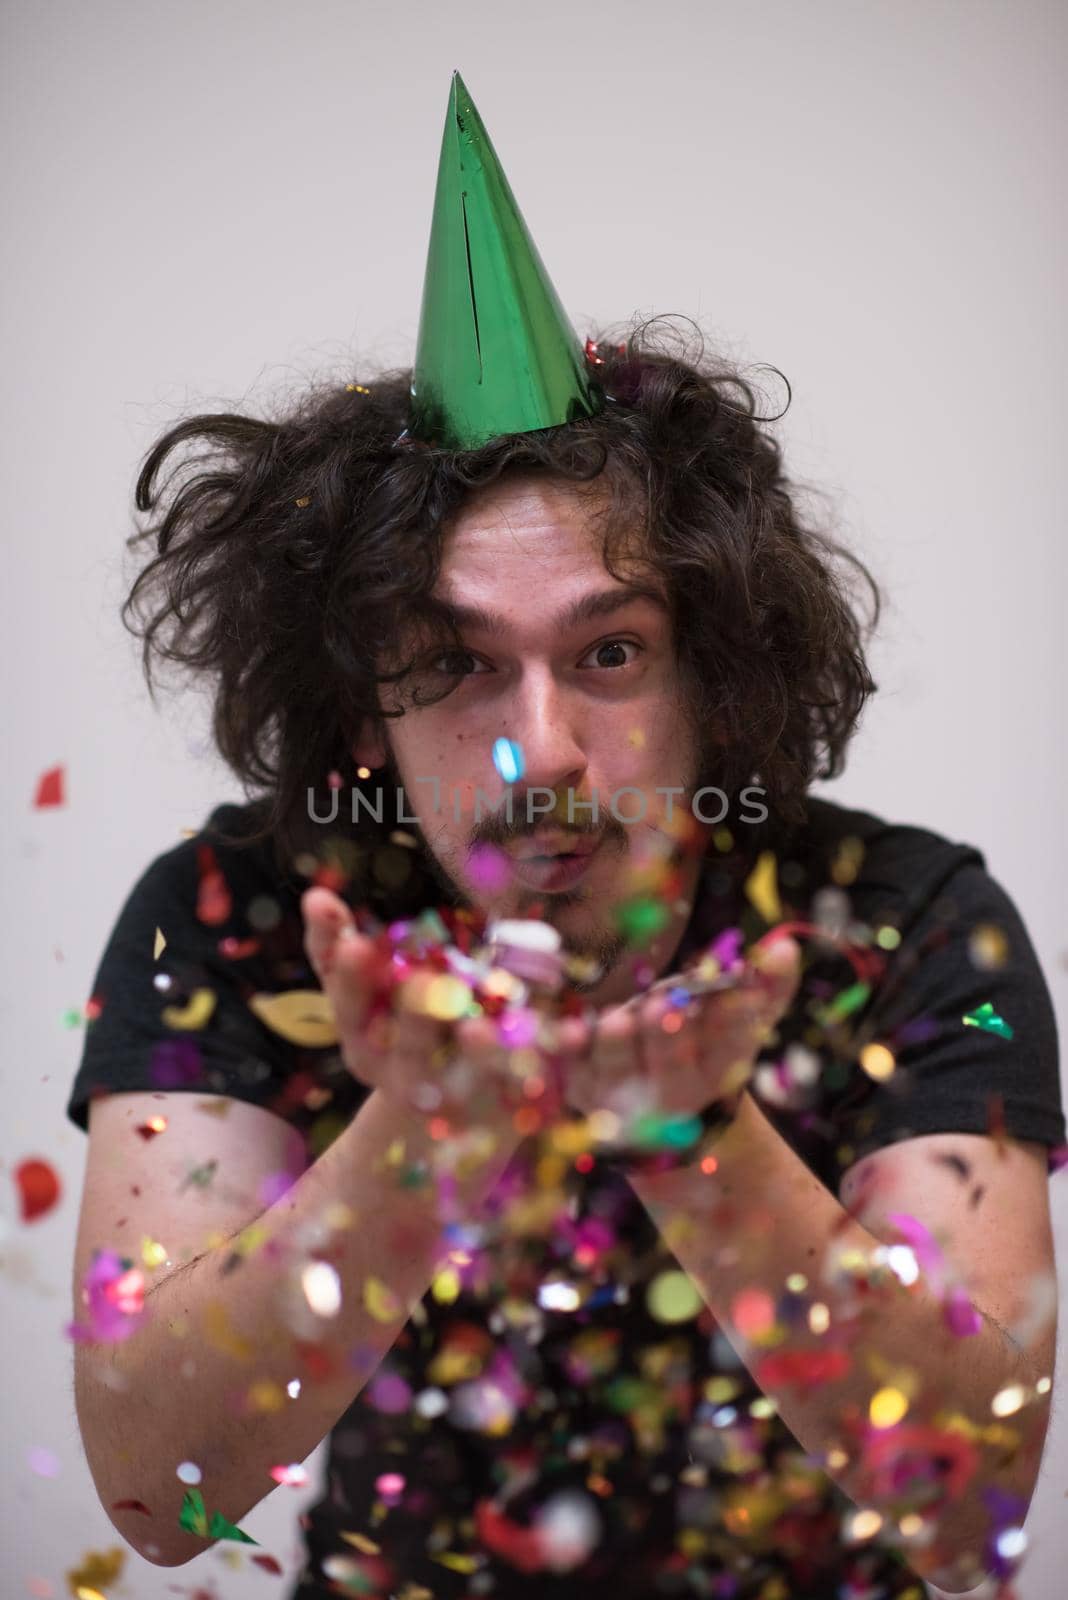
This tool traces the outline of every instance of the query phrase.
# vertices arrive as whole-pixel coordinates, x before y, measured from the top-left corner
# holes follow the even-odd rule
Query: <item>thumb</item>
[[[317,886],[305,891],[300,900],[305,927],[305,951],[331,1004],[341,1037],[353,1037],[365,1023],[371,990],[370,959],[373,953],[372,941],[359,933],[351,909],[333,891]]]
[[[801,948],[790,935],[779,935],[757,942],[749,958],[774,1016],[779,1017],[785,1012],[795,996],[801,976]]]

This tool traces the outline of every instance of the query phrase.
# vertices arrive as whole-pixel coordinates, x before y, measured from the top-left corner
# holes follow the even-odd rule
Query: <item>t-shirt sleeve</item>
[[[1048,986],[1028,933],[1013,900],[974,854],[948,873],[935,894],[911,920],[874,993],[854,1042],[861,1061],[864,1042],[886,1045],[895,1059],[891,1074],[872,1078],[860,1065],[852,1076],[852,1089],[835,1114],[840,1138],[854,1159],[899,1139],[941,1132],[998,1133],[1056,1148],[1065,1142],[1057,1026]]]
[[[208,908],[209,922],[202,919],[198,893],[201,866],[193,839],[155,859],[132,888],[109,936],[93,980],[83,1049],[65,1112],[76,1126],[87,1131],[89,1102],[94,1095],[125,1090],[189,1091],[224,1095],[268,1107],[288,1120],[299,1121],[289,1089],[307,1054],[263,1022],[248,1002],[253,996],[277,987],[275,970],[268,967],[264,939],[250,935],[245,893],[233,894],[223,874],[214,881],[227,903]],[[291,968],[293,988],[315,982]]]

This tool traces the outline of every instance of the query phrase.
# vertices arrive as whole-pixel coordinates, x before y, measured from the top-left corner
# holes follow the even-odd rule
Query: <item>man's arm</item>
[[[1047,1292],[1055,1274],[1044,1149],[955,1134],[914,1138],[876,1152],[847,1173],[842,1203],[820,1183],[746,1093],[737,1117],[701,1165],[631,1180],[637,1194],[742,1358],[803,1448],[826,1463],[828,1473],[855,1502],[890,1517],[890,1503],[877,1498],[871,1444],[879,1436],[869,1409],[877,1391],[895,1389],[909,1401],[904,1423],[937,1420],[980,1448],[979,1465],[970,1480],[939,1516],[934,1545],[907,1553],[914,1570],[956,1593],[980,1582],[992,1515],[983,1493],[993,1487],[1019,1498],[1021,1523],[1038,1471],[1047,1423],[1055,1337],[1055,1300]],[[951,1332],[941,1297],[922,1275],[910,1289],[894,1278],[857,1295],[852,1277],[835,1273],[831,1262],[852,1250],[859,1266],[884,1242],[902,1242],[889,1215],[914,1216],[941,1244],[980,1313],[977,1333]],[[746,1290],[761,1290],[777,1305],[793,1274],[804,1274],[806,1298],[818,1309],[799,1332],[791,1326],[782,1344],[763,1343],[751,1319],[755,1301],[737,1298]],[[784,1351],[813,1352],[844,1350],[848,1370],[810,1382],[785,1380],[790,1364],[769,1359]],[[993,1410],[994,1397],[1015,1384],[1023,1386],[1023,1405],[1009,1414],[1011,1396]],[[1001,1325],[1022,1330],[1018,1345]],[[961,1160],[972,1178],[961,1183]]]
[[[178,1525],[185,1490],[175,1471],[184,1460],[199,1467],[204,1506],[235,1524],[272,1489],[271,1467],[304,1459],[344,1413],[387,1354],[450,1248],[443,1238],[444,1213],[435,1182],[412,1188],[401,1175],[438,1155],[423,1119],[376,1088],[348,1126],[284,1194],[227,1239],[172,1272],[145,1295],[146,1322],[123,1342],[80,1344],[76,1350],[75,1385],[79,1424],[100,1500],[122,1537],[156,1566],[182,1565],[210,1543]],[[503,1117],[476,1134],[480,1146],[460,1168],[449,1202],[466,1219],[475,1215],[520,1143],[511,1120]],[[340,1304],[331,1315],[316,1311],[302,1270],[318,1260],[333,1266],[341,1286]],[[114,1509],[116,1501],[135,1501],[149,1510]],[[291,1399],[286,1386],[299,1376],[300,1394]],[[105,1156],[125,1161],[117,1148]]]

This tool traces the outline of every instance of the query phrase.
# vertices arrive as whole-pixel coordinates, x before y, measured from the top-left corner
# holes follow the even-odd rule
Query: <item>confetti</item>
[[[145,1123],[135,1125],[135,1131],[147,1142],[164,1132],[167,1126],[167,1119],[159,1115],[150,1117]]]
[[[403,1307],[399,1299],[387,1285],[375,1276],[369,1275],[364,1282],[363,1297],[365,1307],[376,1321],[382,1323],[389,1323],[403,1316]]]
[[[688,1321],[698,1314],[704,1303],[690,1276],[682,1271],[670,1270],[661,1273],[653,1279],[647,1290],[646,1299],[650,1313],[658,1322],[675,1323]]]
[[[81,1293],[82,1303],[87,1307],[88,1321],[67,1324],[65,1331],[68,1337],[79,1342],[118,1342],[126,1339],[142,1325],[145,1316],[144,1305],[145,1282],[143,1272],[111,1250],[97,1250],[84,1279]]]
[[[773,851],[763,851],[758,857],[756,865],[744,885],[745,894],[766,923],[775,924],[782,919],[782,908],[777,883],[777,860]]]
[[[991,1002],[986,1002],[961,1018],[963,1023],[997,1035],[1010,1041],[1014,1036],[1014,1029],[998,1015]]]
[[[168,1006],[163,1008],[162,1018],[167,1027],[181,1030],[196,1031],[204,1028],[216,1009],[217,997],[213,990],[207,987],[195,989],[183,1006]]]
[[[332,1317],[338,1315],[342,1302],[340,1280],[335,1268],[325,1261],[314,1261],[305,1266],[301,1275],[302,1290],[309,1306],[319,1317]]]
[[[505,783],[512,784],[522,779],[525,768],[523,753],[519,743],[503,737],[495,741],[492,751],[492,759],[497,772]]]
[[[20,1214],[22,1222],[34,1221],[45,1215],[55,1207],[61,1195],[61,1183],[56,1169],[48,1162],[40,1158],[26,1158],[17,1165],[13,1175],[19,1198]]]
[[[304,1488],[308,1482],[308,1473],[305,1467],[299,1463],[295,1464],[274,1466],[270,1470],[270,1476],[278,1484],[296,1488]]]
[[[213,1511],[209,1521],[203,1499],[197,1489],[186,1491],[178,1519],[179,1526],[185,1530],[206,1538],[232,1541],[251,1544],[259,1543],[231,1523],[217,1511]]]
[[[163,953],[167,946],[167,941],[164,935],[158,926],[155,929],[153,952],[153,960],[157,961]]]
[[[336,1020],[328,997],[319,990],[294,990],[276,994],[256,993],[248,1001],[250,1009],[266,1026],[290,1043],[303,1048],[324,1048],[338,1043]]]
[[[65,805],[65,768],[60,765],[44,772],[39,779],[35,791],[33,803],[34,809],[45,809],[59,807]]]
[[[128,1552],[119,1547],[112,1547],[105,1551],[88,1551],[79,1566],[65,1574],[71,1596],[79,1597],[79,1593],[102,1593],[120,1581]]]
[[[216,926],[228,920],[232,912],[232,897],[225,877],[218,865],[213,849],[207,845],[197,845],[198,883],[196,915],[199,921],[211,926]]]

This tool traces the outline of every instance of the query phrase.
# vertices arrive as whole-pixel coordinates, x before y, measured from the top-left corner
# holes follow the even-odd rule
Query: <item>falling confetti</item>
[[[128,1552],[119,1547],[112,1547],[105,1551],[88,1551],[78,1567],[67,1571],[65,1575],[70,1594],[76,1598],[84,1594],[102,1594],[120,1581]]]
[[[522,778],[525,768],[523,753],[519,744],[509,739],[500,737],[493,744],[492,757],[495,768],[504,782],[510,784],[517,782]]]
[[[290,1043],[303,1048],[324,1048],[338,1043],[336,1022],[331,1004],[327,996],[319,990],[294,990],[276,994],[257,993],[252,996],[248,1003],[251,1010],[266,1026]]]
[[[61,1194],[61,1186],[58,1174],[51,1164],[41,1158],[28,1158],[19,1163],[14,1172],[14,1180],[19,1195],[20,1213],[23,1223],[36,1220],[51,1211],[57,1203]]]
[[[44,772],[39,779],[36,787],[33,804],[34,809],[45,809],[59,807],[65,805],[65,768],[60,765]]]
[[[232,896],[225,877],[219,866],[212,848],[207,845],[197,845],[198,883],[196,915],[199,921],[210,926],[217,926],[228,920],[232,912]]]
[[[128,1260],[109,1250],[97,1250],[83,1281],[81,1302],[87,1309],[88,1321],[67,1324],[66,1335],[77,1342],[118,1342],[126,1339],[141,1326],[146,1314],[144,1310],[145,1282],[143,1273]]]
[[[985,1002],[962,1018],[963,1023],[997,1035],[1010,1041],[1014,1035],[1014,1029],[998,1015],[991,1002]]]
[[[153,960],[157,962],[167,946],[167,941],[164,935],[158,926],[155,930],[153,950]]]
[[[763,851],[758,857],[756,865],[745,882],[744,889],[748,898],[765,922],[772,924],[779,922],[783,913],[777,883],[777,859],[773,851]]]
[[[208,1519],[203,1499],[197,1489],[186,1491],[178,1519],[179,1527],[205,1538],[228,1540],[251,1544],[259,1544],[216,1511]]]
[[[162,1018],[167,1027],[180,1030],[197,1031],[204,1028],[214,1013],[217,1003],[217,996],[211,988],[202,987],[193,991],[185,1005],[163,1007]]]

